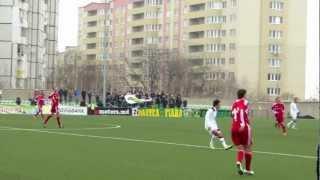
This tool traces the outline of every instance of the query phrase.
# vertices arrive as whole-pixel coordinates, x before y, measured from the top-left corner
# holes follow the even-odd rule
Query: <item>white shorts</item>
[[[212,135],[213,130],[214,131],[219,133],[220,131],[220,129],[216,126],[208,126],[206,130],[207,130],[210,135]]]
[[[297,120],[298,114],[291,114],[291,118],[294,120]]]

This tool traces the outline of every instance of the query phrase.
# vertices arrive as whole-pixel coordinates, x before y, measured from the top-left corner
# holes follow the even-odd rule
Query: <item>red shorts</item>
[[[38,107],[38,112],[42,112],[43,105],[39,104]]]
[[[232,140],[234,145],[238,146],[239,145],[246,145],[244,146],[252,145],[252,137],[251,130],[250,126],[246,126],[243,131],[233,130],[231,132]]]
[[[275,118],[278,124],[279,123],[280,124],[284,122],[284,118],[283,115],[279,115],[277,114],[276,113]]]
[[[59,114],[59,111],[58,106],[51,106],[51,113],[54,114]]]

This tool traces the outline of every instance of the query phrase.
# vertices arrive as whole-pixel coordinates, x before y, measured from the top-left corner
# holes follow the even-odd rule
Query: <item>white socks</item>
[[[293,121],[290,121],[287,125],[288,128],[294,128],[292,129],[296,128],[296,122],[292,120]]]
[[[227,148],[228,145],[226,143],[224,138],[220,138],[219,140],[224,148]]]
[[[217,140],[219,140],[224,148],[227,148],[228,146],[224,138],[220,138]],[[212,137],[210,141],[210,147],[214,147],[214,140],[217,138],[213,137]]]

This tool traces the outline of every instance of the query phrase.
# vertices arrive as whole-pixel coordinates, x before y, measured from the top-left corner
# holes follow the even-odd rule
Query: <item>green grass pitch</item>
[[[254,150],[260,152],[254,154],[253,167],[256,175],[251,177],[241,177],[236,174],[235,167],[235,151],[212,150],[208,149],[209,135],[204,129],[202,119],[187,119],[141,118],[110,116],[91,116],[85,117],[63,116],[65,130],[56,130],[56,123],[54,119],[49,121],[49,127],[45,129],[41,128],[40,120],[34,121],[31,116],[0,115],[0,139],[1,143],[0,150],[0,180],[7,180],[130,180],[236,180],[240,179],[261,180],[315,180],[316,157],[316,145],[318,141],[318,120],[301,120],[298,125],[299,130],[291,130],[287,137],[282,136],[278,130],[274,128],[273,120],[255,119],[253,124],[254,134]],[[225,135],[228,143],[231,143],[229,129],[230,119],[219,119],[219,124]],[[119,124],[121,128],[108,129],[114,127]]]

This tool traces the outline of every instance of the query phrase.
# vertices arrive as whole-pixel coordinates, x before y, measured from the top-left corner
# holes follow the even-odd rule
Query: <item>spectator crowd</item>
[[[179,94],[170,94],[162,92],[160,93],[152,93],[154,92],[149,93],[139,90],[132,90],[125,93],[111,92],[113,93],[107,92],[105,102],[107,108],[125,108],[134,106],[145,107],[170,108],[181,108],[187,106],[187,100],[183,100]],[[103,107],[103,102],[100,94],[94,91],[90,91],[75,89],[73,91],[61,88],[58,91],[60,98],[62,104],[71,103],[73,102],[82,106],[86,106],[94,104],[99,107]],[[152,101],[134,105],[130,105],[125,101],[125,95],[129,93],[136,95],[137,98],[142,99],[152,99]]]

